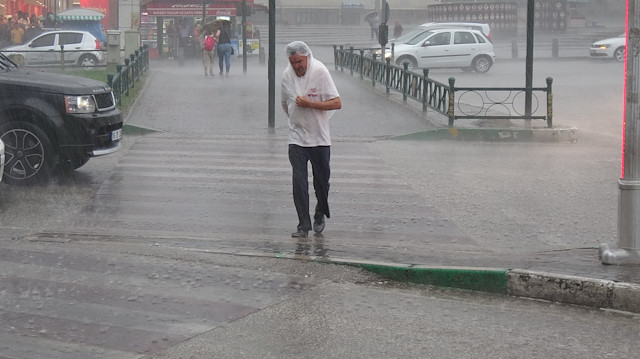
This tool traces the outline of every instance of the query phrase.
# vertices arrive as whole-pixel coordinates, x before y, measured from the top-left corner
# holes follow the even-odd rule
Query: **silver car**
[[[618,37],[610,38],[598,41],[593,43],[590,48],[590,57],[594,58],[613,59],[622,63],[625,59],[626,39],[626,34],[622,32]]]
[[[61,59],[63,55],[65,65],[77,65],[85,67],[92,67],[98,65],[104,61],[104,54],[101,43],[96,37],[87,31],[65,30],[57,30],[42,33],[26,43],[21,45],[8,46],[0,51],[20,66],[45,65],[59,66],[62,61]]]
[[[459,28],[441,29],[422,29],[399,37],[394,46],[394,62],[399,65],[408,64],[408,69],[413,70],[420,68],[460,68],[466,71],[475,71],[479,73],[486,73],[492,67],[495,57],[494,46],[483,33],[476,30]]]

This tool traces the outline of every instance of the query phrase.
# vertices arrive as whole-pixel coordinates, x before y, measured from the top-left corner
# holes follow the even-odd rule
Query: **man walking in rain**
[[[282,76],[281,91],[282,106],[289,119],[289,159],[292,167],[293,197],[299,221],[296,232],[291,233],[294,238],[307,237],[312,227],[309,211],[308,162],[312,164],[313,184],[317,200],[314,217],[313,231],[320,234],[325,228],[325,217],[330,218],[328,201],[330,170],[330,120],[335,110],[342,108],[341,99],[329,72],[323,63],[313,58],[312,52],[306,43],[294,40],[285,47],[289,62]]]

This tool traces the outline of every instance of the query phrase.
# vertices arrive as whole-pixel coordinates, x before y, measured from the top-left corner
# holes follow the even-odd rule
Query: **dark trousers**
[[[289,147],[289,159],[292,166],[293,199],[299,219],[299,223],[296,229],[308,231],[312,229],[309,211],[308,169],[308,162],[310,161],[312,166],[313,184],[317,200],[317,204],[315,210],[315,215],[325,215],[328,219],[330,216],[328,201],[330,170],[330,146],[306,147],[290,144]]]

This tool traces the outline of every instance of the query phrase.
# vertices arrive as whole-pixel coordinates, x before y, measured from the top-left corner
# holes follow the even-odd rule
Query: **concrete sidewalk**
[[[555,212],[556,198],[538,200],[540,193],[531,181],[521,193],[509,193],[533,167],[540,171],[566,171],[566,163],[559,163],[537,169],[536,155],[547,160],[547,152],[566,151],[572,164],[592,161],[589,155],[574,152],[573,144],[510,143],[500,144],[458,141],[427,141],[423,138],[393,140],[404,135],[440,130],[439,119],[431,118],[392,101],[355,77],[336,72],[329,66],[343,100],[343,107],[331,122],[334,147],[331,202],[335,201],[336,215],[328,221],[325,236],[297,242],[287,237],[294,225],[287,183],[289,176],[286,159],[282,154],[261,158],[261,165],[274,170],[277,174],[252,176],[251,181],[271,207],[274,203],[288,210],[283,218],[264,212],[269,219],[257,233],[229,233],[214,226],[206,229],[215,242],[192,239],[172,245],[214,252],[311,260],[364,267],[397,280],[462,288],[636,312],[640,312],[640,271],[638,267],[618,267],[599,264],[597,245],[584,239],[591,233],[577,220],[559,224],[532,218],[530,224],[513,218],[521,215],[503,205],[511,198],[519,199],[524,217],[537,214],[525,213],[532,203],[544,210],[544,218],[564,215]],[[243,75],[241,58],[234,59],[230,78],[204,78],[199,61],[194,60],[181,67],[172,62],[152,61],[150,77],[142,94],[126,121],[128,128],[152,128],[164,132],[140,138],[131,150],[143,154],[173,144],[191,143],[197,153],[234,146],[249,156],[281,151],[286,142],[287,128],[279,103],[279,79],[284,65],[279,51],[277,61],[276,128],[267,129],[267,68],[254,57],[248,60],[249,70]],[[459,191],[486,191],[485,202],[466,203],[478,211],[503,215],[476,225],[477,234],[467,218],[456,216],[449,207],[465,202]],[[496,230],[491,239],[491,227],[500,227],[500,219],[516,222],[514,233],[504,234]],[[532,161],[524,166],[513,166],[519,161],[492,161],[508,153],[517,156],[523,147],[521,157]],[[543,192],[558,197],[570,196],[560,182],[552,183]],[[244,161],[229,159],[217,165],[217,173],[226,173],[226,167],[241,168]],[[578,203],[559,199],[567,204],[566,212],[590,206],[598,213],[598,203]],[[590,195],[607,197],[606,210],[611,212],[612,194],[593,186]],[[247,214],[234,206],[233,219],[254,218],[256,207]],[[456,188],[456,183],[475,184],[481,174],[495,183]],[[609,235],[615,213],[606,215],[602,237]],[[328,48],[312,49],[318,58],[327,62]],[[136,160],[120,169],[119,178],[126,179]],[[500,191],[512,196],[502,202],[494,200]],[[189,113],[190,124],[187,128],[179,120]],[[602,240],[615,243],[615,235]],[[465,161],[465,166],[455,167],[458,161]]]

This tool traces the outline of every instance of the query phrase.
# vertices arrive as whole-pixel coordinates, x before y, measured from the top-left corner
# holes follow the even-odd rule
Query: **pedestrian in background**
[[[13,27],[11,31],[11,38],[12,42],[14,45],[21,44],[23,43],[23,39],[25,32],[21,24],[17,22],[13,24]]]
[[[212,30],[208,29],[204,31],[203,30],[199,40],[203,53],[202,62],[203,60],[204,72],[205,76],[214,76],[213,71],[214,56],[215,44],[215,38],[213,34]]]
[[[178,35],[176,27],[173,20],[170,20],[169,24],[167,25],[166,30],[168,41],[168,56],[169,60],[173,60],[174,59],[176,55],[177,37]]]
[[[403,28],[399,21],[397,21],[395,22],[394,31],[394,38],[396,38],[400,37],[403,31]]]
[[[226,70],[226,76],[229,77],[230,63],[230,58],[232,53],[231,36],[230,26],[228,21],[224,21],[222,27],[217,30],[215,35],[218,40],[218,44],[216,50],[218,54],[220,74],[222,76],[223,74],[223,70]]]
[[[336,110],[342,108],[341,99],[331,76],[324,64],[314,58],[310,49],[306,43],[294,40],[285,47],[289,62],[282,76],[281,89],[281,104],[289,120],[288,154],[292,169],[293,198],[299,221],[296,232],[291,233],[294,238],[307,237],[310,229],[319,234],[325,229],[325,217],[330,218],[328,200],[330,172],[330,119]],[[309,209],[308,170],[308,161],[312,164],[313,184],[317,201],[312,228]]]
[[[379,22],[379,18],[377,14],[376,15],[369,18],[368,21],[370,26],[371,36],[371,40],[375,40],[378,41]]]

